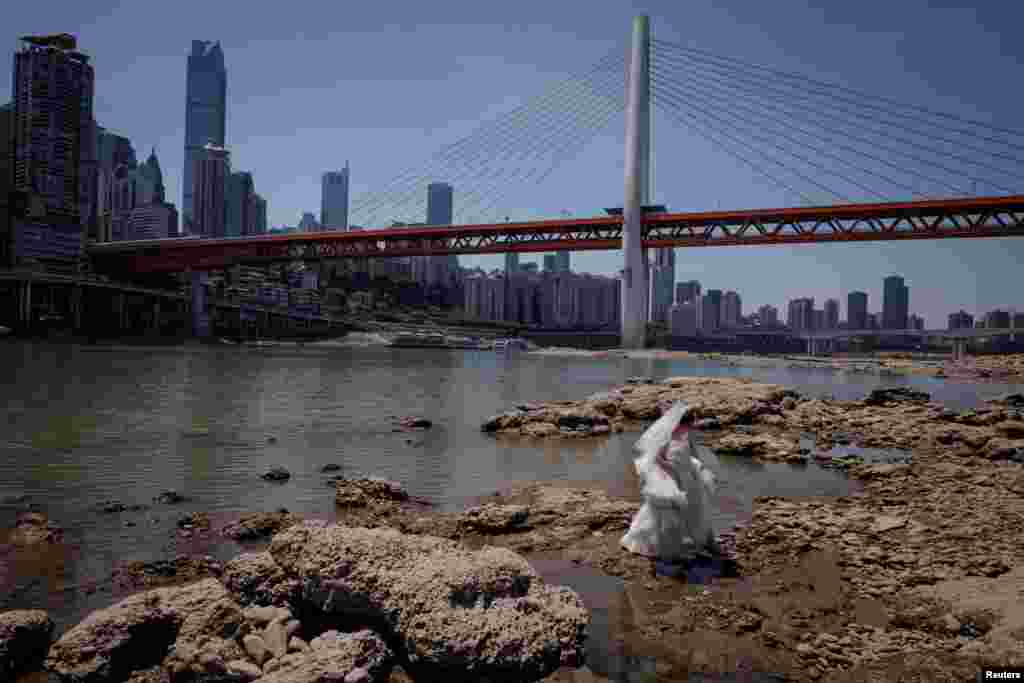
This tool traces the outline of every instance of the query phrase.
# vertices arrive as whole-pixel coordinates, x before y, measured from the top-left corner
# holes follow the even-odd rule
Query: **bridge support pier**
[[[644,165],[644,156],[649,144],[649,19],[645,16],[634,17],[626,99],[625,168],[622,244],[624,263],[621,286],[622,296],[621,309],[622,347],[628,349],[643,349],[646,339],[647,270],[642,242],[642,204],[645,197],[646,169]]]

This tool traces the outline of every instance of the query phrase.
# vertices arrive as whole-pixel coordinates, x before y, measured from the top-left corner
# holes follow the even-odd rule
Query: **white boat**
[[[512,351],[524,351],[528,349],[528,346],[526,340],[519,338],[506,338],[504,339],[499,339],[494,342],[494,349],[497,352]]]

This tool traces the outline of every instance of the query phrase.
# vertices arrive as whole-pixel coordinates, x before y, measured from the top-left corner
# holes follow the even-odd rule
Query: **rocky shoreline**
[[[165,566],[129,565],[120,577],[127,588],[141,591],[89,616],[47,648],[53,626],[42,612],[0,614],[0,666],[38,668],[43,652],[47,669],[63,681],[247,681],[596,680],[583,658],[588,611],[575,591],[545,583],[525,558],[547,553],[624,582],[620,608],[630,615],[631,631],[620,635],[633,651],[649,652],[656,661],[657,680],[686,680],[691,672],[771,671],[786,680],[912,681],[967,680],[983,666],[1024,666],[1024,561],[1024,395],[1010,395],[974,411],[950,412],[917,391],[879,389],[860,401],[809,400],[783,387],[739,379],[673,378],[657,382],[637,377],[622,387],[577,401],[524,404],[481,425],[499,439],[601,438],[612,431],[640,431],[675,399],[689,402],[705,443],[721,451],[798,466],[812,458],[800,439],[904,449],[912,455],[905,464],[879,464],[848,459],[836,464],[862,485],[857,494],[839,498],[757,498],[751,522],[721,536],[722,558],[695,558],[686,569],[691,582],[657,571],[650,561],[624,552],[617,543],[640,505],[592,487],[542,481],[488,494],[467,509],[445,513],[407,495],[401,485],[370,477],[334,476],[329,481],[342,525],[302,519],[285,511],[256,513],[218,529],[200,514],[183,518],[178,532],[270,541],[268,547],[225,562],[183,556]],[[60,537],[46,519],[26,518],[19,527],[25,543],[57,543]],[[715,579],[695,586],[693,575],[704,570]],[[35,655],[14,662],[12,652]]]

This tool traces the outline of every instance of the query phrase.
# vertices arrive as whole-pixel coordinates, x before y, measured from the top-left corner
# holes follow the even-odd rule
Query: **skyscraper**
[[[349,180],[350,171],[347,161],[345,168],[339,172],[325,172],[322,177],[321,209],[320,222],[325,230],[348,230]]]
[[[505,260],[505,271],[507,275],[510,275],[519,272],[519,256],[518,252],[509,252],[505,254],[504,262]]]
[[[254,182],[250,172],[233,172],[228,176],[225,203],[225,224],[226,236],[234,237],[252,234],[253,228],[252,205],[252,197],[254,193]]]
[[[432,226],[444,226],[451,225],[453,218],[453,186],[443,182],[435,182],[428,185],[427,208],[426,224]],[[428,285],[449,283],[458,270],[458,258],[454,255],[444,256],[426,256],[426,279]]]
[[[839,306],[839,301],[836,299],[827,299],[824,304],[825,329],[833,330],[838,328],[840,315]]]
[[[304,212],[300,220],[298,227],[300,232],[312,232],[317,231],[320,227],[316,220],[315,215],[311,212]]]
[[[909,291],[901,276],[893,275],[883,279],[883,294],[882,329],[907,329],[909,309]]]
[[[226,140],[226,72],[223,53],[218,42],[192,40],[192,51],[187,60],[186,94],[185,149],[184,158],[182,220],[186,232],[192,232],[194,194],[196,166],[200,158],[205,158],[204,146],[210,143],[217,147],[224,147]]]
[[[226,149],[208,143],[203,149],[204,155],[196,160],[193,188],[194,211],[192,233],[205,237],[226,237],[226,227],[225,192],[227,185],[227,178],[230,173],[230,155]]]
[[[725,328],[735,328],[739,327],[742,316],[742,301],[740,295],[734,291],[728,291],[724,294],[722,309],[722,318],[721,325]]]
[[[676,303],[686,303],[687,301],[698,300],[701,294],[701,286],[699,282],[695,280],[684,282],[676,284]]]
[[[973,329],[974,325],[974,317],[970,314],[962,310],[961,311],[948,315],[948,330],[967,329]]]
[[[555,252],[554,257],[555,268],[557,272],[561,272],[566,273],[571,272],[571,252],[566,250]]]
[[[11,265],[12,255],[12,207],[10,202],[13,185],[13,168],[14,112],[12,104],[0,106],[0,267]]]
[[[860,291],[853,291],[848,294],[847,315],[847,328],[853,330],[864,330],[869,329],[868,312],[868,295]]]
[[[543,254],[543,270],[546,272],[556,272],[557,268],[556,255],[554,254]]]
[[[668,322],[668,312],[673,300],[675,280],[675,249],[656,249],[655,254],[655,261],[650,282],[651,295],[650,300],[651,304],[651,321]]]
[[[14,259],[31,258],[49,260],[74,261],[80,256],[82,245],[82,159],[94,156],[87,150],[83,151],[83,135],[93,123],[94,72],[87,56],[76,51],[76,39],[66,33],[55,36],[26,37],[22,39],[22,49],[14,55],[13,95],[15,136],[14,141],[13,184],[15,190],[28,195],[33,209],[28,218],[14,218],[12,249]]]
[[[249,234],[266,234],[268,229],[267,222],[267,202],[260,194],[253,194],[251,197],[252,207],[251,205],[252,228]]]

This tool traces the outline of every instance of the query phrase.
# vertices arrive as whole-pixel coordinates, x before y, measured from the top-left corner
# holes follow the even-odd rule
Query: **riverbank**
[[[862,485],[856,495],[840,498],[758,499],[751,521],[721,536],[726,561],[689,567],[689,582],[655,573],[650,562],[622,551],[617,543],[640,505],[585,483],[530,482],[485,494],[466,509],[444,512],[409,499],[401,487],[346,475],[324,488],[324,507],[334,507],[339,522],[378,531],[352,538],[299,530],[264,551],[270,536],[295,526],[299,517],[285,513],[263,513],[221,526],[192,515],[178,526],[191,542],[244,535],[255,553],[225,564],[196,556],[164,566],[131,566],[117,577],[123,592],[211,577],[220,579],[187,593],[161,594],[162,612],[107,611],[50,652],[53,665],[99,666],[107,655],[95,625],[118,623],[135,614],[122,644],[146,632],[146,619],[162,618],[165,647],[179,640],[175,651],[151,650],[137,682],[159,680],[158,672],[253,659],[236,641],[211,633],[226,623],[213,618],[186,630],[181,603],[203,614],[235,615],[233,604],[272,603],[291,606],[300,640],[308,645],[336,626],[314,618],[328,603],[311,606],[310,572],[326,571],[336,543],[373,543],[377,533],[390,544],[414,544],[426,536],[462,567],[459,580],[493,574],[494,561],[471,553],[496,545],[539,564],[557,557],[570,581],[574,572],[615,577],[623,586],[610,609],[614,646],[654,663],[658,680],[687,680],[688,672],[762,671],[783,674],[790,680],[967,680],[983,665],[1020,665],[1024,626],[1016,597],[1024,582],[1019,548],[1024,546],[1024,397],[1014,395],[974,411],[952,412],[911,391],[882,390],[859,402],[807,399],[786,388],[734,379],[674,378],[659,383],[639,379],[588,399],[530,404],[488,424],[496,438],[601,438],[606,431],[640,432],[672,399],[691,402],[706,444],[764,462],[806,463],[810,458],[800,439],[812,433],[820,445],[837,443],[905,449],[912,455],[906,464],[860,463],[854,458],[835,463]],[[569,603],[535,597],[544,619],[533,622],[529,643],[548,643],[571,659],[580,646],[574,634],[577,599],[560,592]],[[550,681],[605,680],[567,662],[545,660],[531,644],[522,654],[536,676],[548,670]],[[370,552],[357,575],[372,578],[401,563],[391,550]],[[25,541],[48,544],[60,542],[43,519],[31,518],[20,526]],[[513,583],[532,572],[504,554],[499,574]],[[353,668],[361,640],[345,639],[335,660]],[[493,637],[506,644],[510,624],[499,609]],[[294,657],[275,667],[303,667],[308,658],[298,643]],[[305,569],[295,564],[291,548],[320,559]],[[232,617],[248,636],[267,627]],[[490,663],[497,653],[488,647],[471,657]],[[395,657],[413,669],[408,652],[398,650]],[[411,680],[402,665],[391,681]],[[209,642],[189,650],[188,643],[201,635]],[[538,575],[530,583],[548,597]]]

